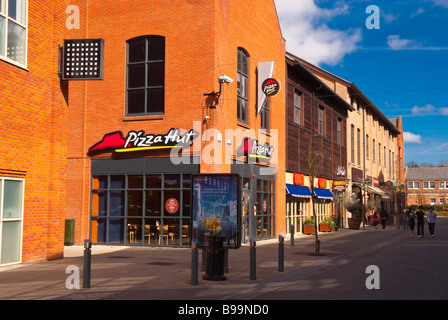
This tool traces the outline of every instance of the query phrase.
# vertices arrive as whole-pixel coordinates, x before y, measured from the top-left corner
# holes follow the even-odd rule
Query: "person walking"
[[[372,223],[375,229],[377,229],[378,221],[378,215],[375,211],[372,217]]]
[[[387,220],[388,216],[388,214],[386,210],[384,209],[383,208],[380,212],[380,214],[382,225],[383,230],[385,230]]]
[[[428,226],[430,234],[430,237],[434,237],[434,232],[437,215],[436,214],[433,210],[433,206],[432,208],[431,206],[430,211],[427,212],[427,216]]]
[[[424,237],[424,216],[423,207],[419,205],[419,209],[416,213],[417,221],[417,231],[419,239]]]
[[[410,235],[413,239],[414,235],[415,221],[416,216],[413,210],[414,209],[410,209],[408,219],[408,223],[410,231]]]

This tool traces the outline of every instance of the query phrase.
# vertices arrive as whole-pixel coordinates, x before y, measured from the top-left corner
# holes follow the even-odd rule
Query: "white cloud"
[[[411,111],[413,115],[423,115],[434,114],[436,111],[436,107],[430,104],[426,104],[428,105],[422,106],[424,107],[414,106]]]
[[[416,41],[407,39],[402,39],[401,40],[400,35],[389,35],[387,39],[387,45],[393,50],[400,50],[405,49],[416,48],[418,47],[418,43]]]
[[[329,28],[326,23],[330,21],[337,16],[349,14],[349,6],[342,2],[337,2],[334,8],[330,9],[326,9],[318,7],[313,0],[275,0],[283,35],[286,40],[286,47],[288,51],[310,62],[318,65],[324,63],[331,65],[335,65],[341,61],[345,55],[356,50],[358,44],[362,38],[360,29],[352,29],[344,31]]]
[[[411,143],[422,144],[423,142],[421,138],[421,135],[414,134],[410,132],[403,132],[403,136],[405,144],[406,143]]]
[[[445,8],[448,8],[448,0],[433,0],[433,3],[436,5],[441,6]]]

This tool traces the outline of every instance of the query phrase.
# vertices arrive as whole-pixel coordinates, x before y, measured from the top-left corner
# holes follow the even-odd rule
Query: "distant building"
[[[407,194],[407,205],[442,205],[446,203],[448,199],[448,167],[406,167],[406,171],[405,175]]]

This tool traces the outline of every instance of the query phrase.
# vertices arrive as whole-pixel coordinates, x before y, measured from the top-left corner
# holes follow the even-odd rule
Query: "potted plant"
[[[344,206],[351,214],[351,218],[348,218],[348,221],[349,229],[355,230],[359,230],[361,222],[362,222],[362,206],[363,206],[360,200],[355,194],[350,195],[345,193],[344,198]]]
[[[333,222],[331,218],[330,217],[326,217],[320,221],[319,226],[319,231],[322,232],[328,232],[332,231],[332,224]]]
[[[304,222],[303,227],[303,234],[310,234],[308,235],[314,234],[314,230],[315,224],[314,220],[310,219],[306,219]]]

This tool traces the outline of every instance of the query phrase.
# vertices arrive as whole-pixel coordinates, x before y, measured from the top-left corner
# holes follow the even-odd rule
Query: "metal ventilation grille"
[[[67,80],[88,80],[103,79],[103,71],[104,67],[103,63],[104,49],[104,39],[71,39],[69,40],[64,40],[62,70],[62,79]]]

